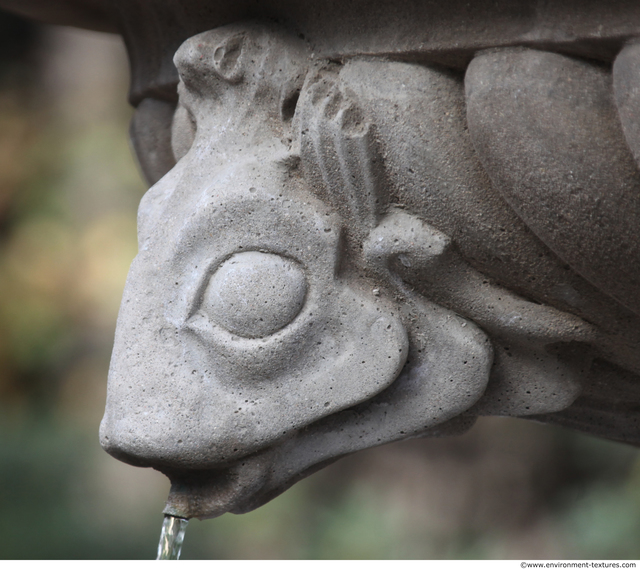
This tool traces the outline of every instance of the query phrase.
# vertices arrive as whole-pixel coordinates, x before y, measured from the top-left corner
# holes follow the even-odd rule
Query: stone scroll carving
[[[464,432],[479,415],[509,415],[565,424],[634,444],[640,441],[636,410],[640,369],[640,180],[637,169],[640,152],[640,47],[629,43],[610,66],[557,53],[518,47],[479,51],[463,73],[425,64],[364,55],[336,60],[315,58],[304,40],[276,26],[253,22],[226,26],[189,38],[173,59],[180,75],[179,102],[173,118],[172,145],[176,165],[144,196],[139,215],[139,253],[130,270],[118,324],[101,439],[106,451],[130,464],[154,467],[172,478],[172,490],[165,512],[184,517],[213,517],[228,511],[246,512],[273,498],[296,481],[345,454],[399,439]]]

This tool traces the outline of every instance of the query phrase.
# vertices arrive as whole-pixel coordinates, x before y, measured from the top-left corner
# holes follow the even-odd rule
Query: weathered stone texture
[[[301,478],[345,454],[398,439],[461,433],[480,415],[518,416],[572,426],[602,436],[639,445],[640,325],[640,119],[640,4],[626,1],[474,2],[327,0],[314,3],[272,0],[259,3],[198,0],[24,3],[0,0],[0,4],[45,19],[83,25],[117,29],[124,35],[132,60],[133,143],[151,188],[139,206],[139,253],[131,269],[118,322],[101,437],[106,450],[123,461],[164,471],[173,482],[167,513],[202,518],[257,508]]]

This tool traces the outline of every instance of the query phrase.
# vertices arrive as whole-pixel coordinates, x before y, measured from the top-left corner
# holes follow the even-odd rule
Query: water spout
[[[157,560],[178,560],[180,556],[187,525],[189,520],[165,514],[162,528],[161,535],[158,547]]]

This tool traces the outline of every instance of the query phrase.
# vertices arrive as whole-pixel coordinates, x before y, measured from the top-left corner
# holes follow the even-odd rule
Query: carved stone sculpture
[[[640,10],[634,2],[562,2],[542,8],[530,1],[505,2],[501,12],[482,2],[465,12],[431,3],[373,1],[355,26],[362,1],[313,4],[270,1],[260,8],[202,0],[154,3],[141,1],[117,3],[57,3],[88,23],[102,10],[104,26],[117,21],[133,56],[133,103],[139,107],[131,132],[145,175],[154,184],[140,204],[139,253],[132,265],[118,322],[101,441],[108,453],[134,465],[155,467],[173,480],[166,513],[188,518],[249,511],[340,456],[397,439],[463,433],[481,415],[517,416],[566,425],[616,440],[639,444],[640,346],[640,43]],[[40,8],[47,18],[63,17],[54,7]]]

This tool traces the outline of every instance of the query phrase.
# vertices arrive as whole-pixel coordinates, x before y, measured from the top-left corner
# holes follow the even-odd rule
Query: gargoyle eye
[[[248,338],[257,338],[267,336],[276,332],[291,322],[302,309],[307,291],[306,279],[302,269],[296,262],[275,254],[250,251],[235,254],[223,263],[211,277],[204,293],[201,308],[212,321],[236,335]]]

